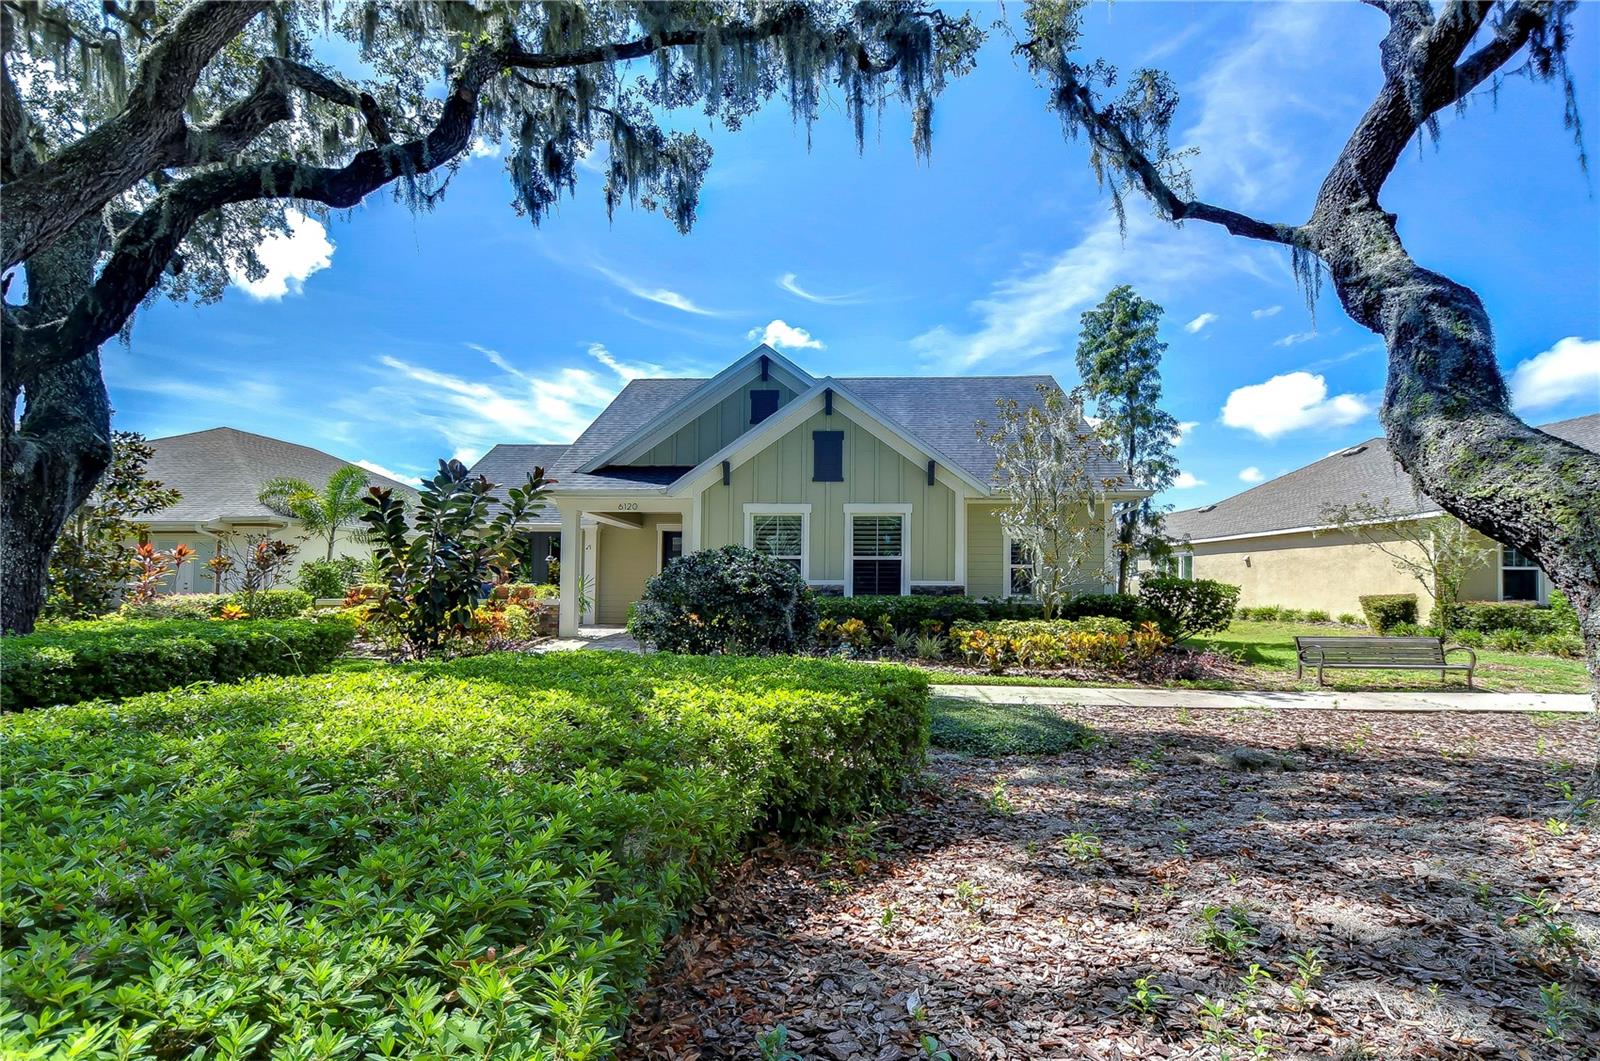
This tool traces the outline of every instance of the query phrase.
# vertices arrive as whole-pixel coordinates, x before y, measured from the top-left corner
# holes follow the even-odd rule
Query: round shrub
[[[813,593],[791,565],[744,547],[730,546],[684,555],[650,579],[629,623],[629,630],[638,641],[664,651],[696,655],[794,653],[806,646],[818,623],[818,612]]]
[[[1391,628],[1399,624],[1416,624],[1419,620],[1416,594],[1382,594],[1378,595],[1363,595],[1358,598],[1370,629],[1380,635],[1390,632]]]
[[[349,587],[358,581],[362,573],[362,564],[356,557],[345,556],[330,560],[309,560],[302,565],[296,577],[298,587],[315,599],[343,598]]]
[[[1240,595],[1240,586],[1212,580],[1168,577],[1149,577],[1141,580],[1138,602],[1168,638],[1179,640],[1198,634],[1223,630],[1229,625]]]

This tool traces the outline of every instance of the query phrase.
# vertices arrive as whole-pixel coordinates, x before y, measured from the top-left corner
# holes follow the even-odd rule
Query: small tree
[[[119,593],[134,573],[134,549],[144,530],[138,519],[181,501],[179,492],[147,477],[146,467],[154,451],[142,435],[134,432],[116,432],[114,437],[112,462],[92,497],[71,514],[52,552],[49,572],[50,592],[48,610],[51,615],[66,618],[92,617],[111,610]]]
[[[1167,551],[1161,533],[1164,510],[1152,497],[1171,485],[1178,471],[1171,447],[1177,432],[1177,420],[1159,407],[1161,392],[1159,364],[1166,345],[1157,338],[1163,308],[1139,296],[1129,284],[1113,288],[1097,307],[1083,314],[1076,361],[1086,396],[1094,401],[1101,434],[1129,469],[1134,487],[1151,490],[1151,496],[1115,504],[1117,592],[1125,594],[1136,559],[1143,554],[1155,558]]]
[[[1419,518],[1408,514],[1395,512],[1388,498],[1376,503],[1364,495],[1352,504],[1325,506],[1321,521],[1354,537],[1382,553],[1398,571],[1416,580],[1435,601],[1431,624],[1441,631],[1449,626],[1460,598],[1460,588],[1468,571],[1485,561],[1492,549],[1459,520],[1447,515]]]
[[[1097,494],[1115,484],[1115,480],[1095,479],[1093,464],[1107,455],[1096,434],[1083,417],[1080,392],[1069,396],[1053,385],[1039,385],[1040,402],[1024,405],[1011,398],[998,401],[999,423],[993,427],[980,420],[977,433],[996,450],[994,481],[1011,503],[1001,513],[1002,528],[1033,558],[1032,590],[1049,620],[1074,593],[1103,529],[1094,511]]]
[[[369,527],[386,592],[377,615],[392,628],[410,656],[424,656],[440,650],[449,638],[469,631],[474,623],[474,608],[486,583],[506,581],[526,560],[531,544],[518,530],[545,498],[550,481],[538,467],[524,486],[511,489],[500,513],[490,520],[495,485],[482,476],[471,477],[461,461],[440,461],[438,474],[423,483],[414,523],[408,523],[404,506],[388,488],[371,487],[364,501],[363,520]]]
[[[359,467],[346,465],[333,472],[319,489],[305,480],[292,477],[280,477],[267,481],[259,495],[259,502],[278,515],[299,520],[308,532],[308,539],[326,539],[326,560],[332,561],[338,535],[356,526],[366,510],[363,495],[369,484],[369,476]],[[366,540],[365,532],[350,531],[357,540]]]

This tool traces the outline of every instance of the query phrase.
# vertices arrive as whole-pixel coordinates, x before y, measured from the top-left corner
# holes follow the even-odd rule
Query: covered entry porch
[[[552,497],[559,512],[561,544],[559,633],[564,639],[578,636],[581,626],[621,627],[626,623],[629,607],[642,595],[646,582],[673,558],[698,547],[697,500],[656,496]]]

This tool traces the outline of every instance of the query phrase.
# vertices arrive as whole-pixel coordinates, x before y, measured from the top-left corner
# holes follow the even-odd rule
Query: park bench
[[[1464,672],[1470,690],[1477,656],[1470,648],[1455,646],[1446,649],[1443,639],[1432,637],[1336,636],[1328,637],[1296,636],[1298,680],[1308,668],[1316,667],[1319,685],[1324,684],[1324,671],[1330,669],[1386,669],[1439,671],[1442,682],[1449,671]],[[1467,652],[1470,658],[1468,662],[1450,663],[1447,658],[1452,652]]]

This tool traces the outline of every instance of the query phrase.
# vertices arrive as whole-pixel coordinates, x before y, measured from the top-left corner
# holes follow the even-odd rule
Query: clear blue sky
[[[513,215],[501,159],[487,154],[466,164],[438,211],[415,216],[385,194],[268,250],[280,269],[255,292],[235,286],[218,306],[154,305],[137,320],[130,345],[104,351],[118,426],[156,436],[225,425],[293,440],[408,476],[453,453],[469,460],[496,442],[570,441],[632,374],[706,375],[734,359],[765,334],[811,372],[841,375],[1051,373],[1071,387],[1079,314],[1122,281],[1165,306],[1165,406],[1189,427],[1179,451],[1186,484],[1164,498],[1181,508],[1219,498],[1374,434],[1385,369],[1382,347],[1325,296],[1312,320],[1282,252],[1197,226],[1168,227],[1131,199],[1126,240],[1087,170],[1084,145],[1065,141],[1041,91],[995,37],[972,76],[954,83],[937,108],[932,163],[915,163],[904,115],[891,110],[859,156],[842,110],[826,114],[808,139],[777,103],[736,134],[704,129],[717,150],[694,232],[681,237],[662,216],[623,210],[608,223],[594,172],[540,229]],[[1481,293],[1495,323],[1502,365],[1536,423],[1600,410],[1600,204],[1562,124],[1559,88],[1512,79],[1498,97],[1442,119],[1442,141],[1410,150],[1383,194],[1414,257]],[[1200,149],[1192,164],[1203,197],[1277,220],[1302,221],[1328,165],[1378,85],[1383,16],[1364,5],[1150,4],[1095,6],[1089,16],[1089,47],[1127,69],[1151,63],[1168,69],[1184,95],[1175,140]],[[1581,5],[1572,57],[1584,119],[1600,131],[1600,5]]]

